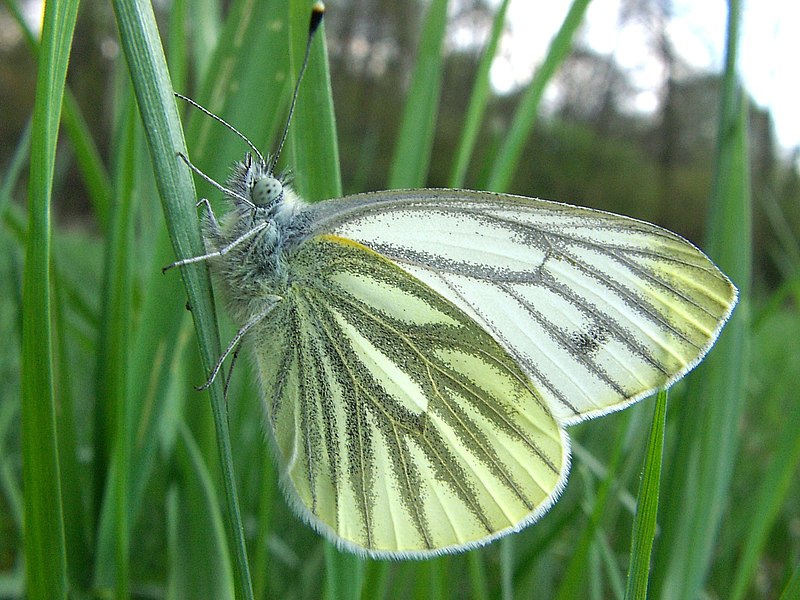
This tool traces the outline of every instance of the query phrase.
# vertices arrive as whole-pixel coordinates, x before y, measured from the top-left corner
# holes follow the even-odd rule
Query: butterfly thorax
[[[209,251],[219,251],[230,247],[225,256],[212,261],[213,268],[226,289],[226,295],[233,311],[246,318],[260,312],[264,297],[271,295],[283,295],[289,284],[289,256],[304,235],[307,220],[303,215],[304,202],[297,196],[282,176],[274,176],[265,161],[255,161],[248,154],[243,161],[236,164],[228,184],[233,209],[226,214],[217,225],[209,218],[205,226],[205,238]]]

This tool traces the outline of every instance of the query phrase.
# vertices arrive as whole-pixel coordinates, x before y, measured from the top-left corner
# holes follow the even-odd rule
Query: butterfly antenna
[[[295,107],[301,81],[309,61],[311,47],[314,35],[320,24],[324,15],[325,8],[323,2],[316,2],[313,6],[309,24],[309,28],[304,59],[297,80],[292,97],[288,115],[281,139],[276,151],[271,159],[269,167],[270,172],[273,172],[275,168],[288,134],[289,125],[291,121]]]
[[[229,123],[193,100],[179,93],[174,92],[174,96],[186,102],[203,113],[222,124],[232,131],[247,143],[247,144],[263,164],[264,160],[262,155],[253,143],[242,133]]]

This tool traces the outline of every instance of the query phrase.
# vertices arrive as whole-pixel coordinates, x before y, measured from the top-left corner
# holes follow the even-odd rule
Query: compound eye
[[[281,182],[274,177],[268,176],[260,179],[253,184],[251,196],[253,203],[257,206],[267,206],[271,204],[281,196],[283,189]]]

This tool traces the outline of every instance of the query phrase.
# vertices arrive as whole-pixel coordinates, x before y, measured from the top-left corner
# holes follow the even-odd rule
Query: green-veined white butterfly
[[[550,508],[566,483],[570,453],[565,426],[620,409],[679,379],[697,364],[713,344],[737,300],[737,291],[725,275],[693,244],[655,225],[604,212],[518,196],[457,190],[386,191],[309,204],[300,199],[253,146],[253,153],[236,165],[227,188],[218,184],[233,204],[218,224],[209,207],[204,231],[209,253],[170,265],[208,261],[222,286],[240,330],[233,342],[248,338],[261,379],[268,424],[290,503],[307,522],[343,548],[377,557],[422,557],[475,547],[532,523]]]

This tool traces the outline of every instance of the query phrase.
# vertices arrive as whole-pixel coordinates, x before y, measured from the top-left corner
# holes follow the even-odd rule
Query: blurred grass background
[[[423,562],[366,561],[338,553],[292,515],[283,501],[264,436],[257,387],[244,360],[233,378],[227,406],[218,388],[209,395],[192,390],[236,328],[216,311],[204,267],[161,275],[161,267],[200,248],[194,199],[207,195],[220,211],[219,192],[192,178],[174,154],[185,144],[194,163],[219,181],[245,150],[241,141],[212,120],[172,101],[171,89],[186,93],[242,130],[265,152],[271,149],[283,123],[305,36],[311,2],[180,0],[159,4],[155,16],[142,0],[81,5],[73,1],[49,3],[41,41],[24,28],[25,0],[4,0],[0,24],[19,33],[19,43],[3,45],[3,63],[17,68],[3,80],[0,218],[0,326],[8,342],[0,347],[0,598],[109,597],[164,598],[577,598],[643,597],[642,579],[653,598],[798,598],[800,549],[800,405],[793,384],[800,376],[800,189],[796,163],[786,161],[773,145],[768,115],[751,106],[736,77],[736,45],[743,9],[730,0],[726,70],[669,77],[658,116],[645,118],[618,109],[630,89],[625,73],[581,44],[580,28],[588,1],[573,1],[530,85],[505,96],[494,96],[487,79],[508,2],[489,10],[482,2],[339,2],[328,5],[327,23],[316,42],[283,161],[294,172],[295,184],[310,200],[392,186],[459,186],[527,194],[621,212],[667,226],[701,245],[741,289],[740,305],[707,362],[671,390],[665,419],[653,400],[571,429],[575,453],[569,485],[557,505],[533,527],[477,551]],[[634,518],[644,459],[657,470],[664,457],[656,528]],[[472,49],[453,49],[447,33],[465,25],[487,31],[486,43]],[[559,86],[561,103],[541,104],[546,86]]]

